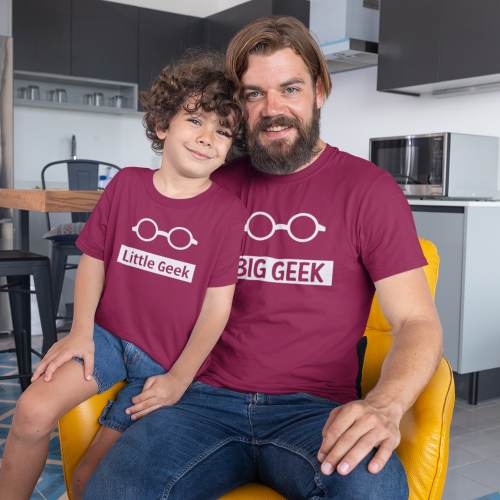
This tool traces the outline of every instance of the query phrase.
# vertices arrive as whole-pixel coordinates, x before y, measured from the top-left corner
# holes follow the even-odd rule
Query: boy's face
[[[190,178],[202,178],[209,177],[211,173],[224,163],[232,143],[232,131],[226,126],[221,125],[221,118],[214,112],[205,112],[201,108],[193,112],[188,112],[182,109],[171,119],[167,130],[156,130],[157,136],[164,141],[162,164],[174,169],[180,176]]]

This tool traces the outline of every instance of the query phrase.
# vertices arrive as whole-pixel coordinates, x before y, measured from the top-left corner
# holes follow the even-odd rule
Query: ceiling
[[[248,0],[106,0],[119,3],[175,13],[200,17],[205,17],[246,2]]]

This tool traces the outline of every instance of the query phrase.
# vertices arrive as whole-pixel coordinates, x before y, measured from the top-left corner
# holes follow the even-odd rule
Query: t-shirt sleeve
[[[242,247],[244,230],[244,226],[247,216],[247,211],[239,201],[235,201],[234,205],[228,213],[227,229],[225,233],[225,237],[221,240],[213,269],[208,286],[211,287],[220,287],[237,283],[237,276],[239,259],[242,252]]]
[[[104,260],[104,253],[106,233],[113,197],[116,191],[117,184],[121,182],[121,171],[112,178],[107,186],[84,226],[79,236],[76,241],[76,245],[83,253],[100,260]]]
[[[403,272],[426,265],[427,263],[420,246],[412,213],[407,201],[400,188],[389,174],[383,173],[370,187],[361,203],[358,225],[361,258],[373,282]]]

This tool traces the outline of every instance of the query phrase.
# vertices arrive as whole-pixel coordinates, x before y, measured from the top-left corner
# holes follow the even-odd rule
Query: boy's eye
[[[188,121],[196,125],[201,125],[201,121],[198,119],[194,117],[188,117]]]
[[[219,134],[227,138],[232,138],[232,133],[228,130],[222,129],[218,131]]]

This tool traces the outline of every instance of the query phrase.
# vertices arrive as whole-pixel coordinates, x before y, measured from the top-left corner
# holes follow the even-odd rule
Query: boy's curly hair
[[[159,139],[156,133],[156,129],[163,130],[168,129],[171,119],[183,108],[188,112],[195,112],[200,108],[206,112],[215,112],[221,119],[222,125],[230,129],[234,139],[238,144],[242,135],[242,111],[239,105],[233,97],[235,92],[234,85],[224,75],[224,60],[222,55],[215,52],[203,51],[189,51],[177,63],[166,66],[154,82],[149,90],[141,93],[140,99],[145,111],[143,122],[146,129],[146,135],[151,141],[154,152],[163,152],[164,141]]]

